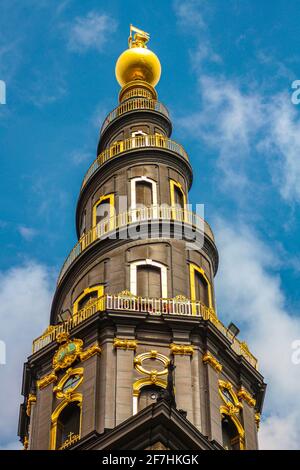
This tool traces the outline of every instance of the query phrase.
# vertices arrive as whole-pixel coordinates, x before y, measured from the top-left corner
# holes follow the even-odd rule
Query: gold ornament
[[[61,345],[53,357],[53,368],[55,372],[61,369],[64,369],[71,366],[80,355],[82,351],[83,341],[80,339],[71,339],[73,340],[68,339],[68,334],[62,332],[57,340],[61,343],[66,343]]]
[[[122,53],[117,60],[115,72],[117,80],[121,87],[123,87],[130,82],[138,80],[143,81],[154,87],[159,81],[161,73],[161,66],[158,57],[151,50],[147,49],[146,43],[149,41],[149,34],[136,28],[131,25],[130,29],[129,48]],[[136,33],[132,39],[132,32]]]
[[[32,403],[36,403],[37,397],[36,399],[36,395],[30,394],[29,395],[27,401],[26,412],[27,416],[29,416],[30,418],[31,412],[31,407]]]
[[[135,340],[131,340],[115,338],[113,344],[114,348],[117,348],[127,350],[136,350],[137,346],[137,341]]]
[[[248,393],[244,387],[241,387],[237,394],[238,398],[247,402],[249,406],[254,407],[256,403],[256,400]]]
[[[208,351],[204,354],[202,359],[204,364],[208,364],[215,369],[218,373],[222,371],[222,366],[214,356]]]
[[[57,377],[55,373],[53,372],[51,372],[51,373],[45,376],[39,380],[37,382],[37,386],[40,390],[46,387],[50,384],[57,381]]]
[[[86,350],[80,353],[80,360],[83,361],[84,361],[97,354],[101,354],[102,350],[100,346],[97,343]]]
[[[194,347],[191,345],[184,345],[171,343],[170,346],[171,353],[174,355],[188,355],[192,356],[194,352]]]

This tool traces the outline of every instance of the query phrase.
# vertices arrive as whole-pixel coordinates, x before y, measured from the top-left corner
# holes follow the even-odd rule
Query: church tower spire
[[[116,77],[121,87],[118,106],[110,112],[102,124],[96,159],[91,164],[83,178],[76,209],[76,226],[78,241],[67,257],[59,274],[51,310],[49,326],[44,333],[33,341],[33,350],[24,367],[22,393],[25,399],[20,411],[19,436],[27,449],[257,449],[257,431],[265,389],[263,378],[257,369],[257,361],[245,343],[238,340],[236,326],[225,327],[216,311],[214,280],[218,267],[218,253],[212,229],[206,221],[188,208],[188,195],[193,176],[189,158],[182,145],[171,139],[172,126],[167,108],[158,99],[155,88],[161,76],[161,67],[158,57],[148,48],[149,34],[131,25],[128,49],[121,54],[116,63]]]

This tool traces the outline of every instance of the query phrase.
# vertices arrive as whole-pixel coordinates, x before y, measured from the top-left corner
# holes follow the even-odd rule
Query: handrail
[[[110,233],[114,233],[116,229],[119,229],[133,223],[151,220],[165,220],[169,221],[173,220],[181,222],[197,228],[203,233],[206,233],[214,242],[214,235],[208,223],[202,218],[193,212],[183,209],[171,207],[166,205],[159,206],[151,205],[153,206],[134,209],[130,209],[129,211],[113,216],[100,222],[81,237],[74,247],[71,251],[63,265],[59,274],[57,283],[59,284],[64,274],[71,265],[84,250],[94,242]]]
[[[188,156],[183,147],[179,144],[163,135],[156,134],[154,135],[149,135],[137,136],[116,142],[99,154],[97,158],[89,168],[84,177],[81,189],[85,186],[87,182],[90,178],[97,170],[101,166],[110,159],[115,156],[131,150],[143,148],[160,148],[169,150],[180,155],[188,161]]]
[[[119,293],[121,294],[113,295],[106,294],[91,302],[68,320],[57,325],[50,325],[42,335],[33,341],[33,353],[37,352],[49,344],[54,343],[59,333],[68,333],[77,326],[98,312],[122,310],[122,311],[139,312],[157,316],[166,315],[193,316],[202,318],[214,324],[218,329],[231,343],[232,349],[239,355],[243,356],[253,367],[257,368],[257,360],[249,350],[248,346],[234,337],[218,318],[214,310],[208,307],[200,301],[195,301],[179,296],[171,299],[138,297],[131,294]]]
[[[101,135],[109,124],[118,117],[128,112],[138,110],[152,110],[160,113],[169,118],[169,113],[167,109],[163,104],[158,101],[142,97],[134,98],[126,101],[122,103],[108,114],[102,125],[101,130]]]

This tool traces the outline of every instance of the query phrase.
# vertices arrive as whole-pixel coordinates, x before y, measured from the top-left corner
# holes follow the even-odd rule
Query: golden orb
[[[117,61],[115,71],[117,80],[121,87],[134,80],[142,80],[154,87],[159,81],[161,73],[161,65],[159,60],[155,53],[144,47],[133,47],[124,51],[119,57]]]

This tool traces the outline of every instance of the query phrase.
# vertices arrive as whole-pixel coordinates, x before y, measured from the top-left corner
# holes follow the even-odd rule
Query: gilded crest
[[[53,367],[54,371],[67,368],[71,366],[75,361],[82,351],[83,341],[80,339],[69,339],[65,338],[63,343],[56,352],[53,358]]]

